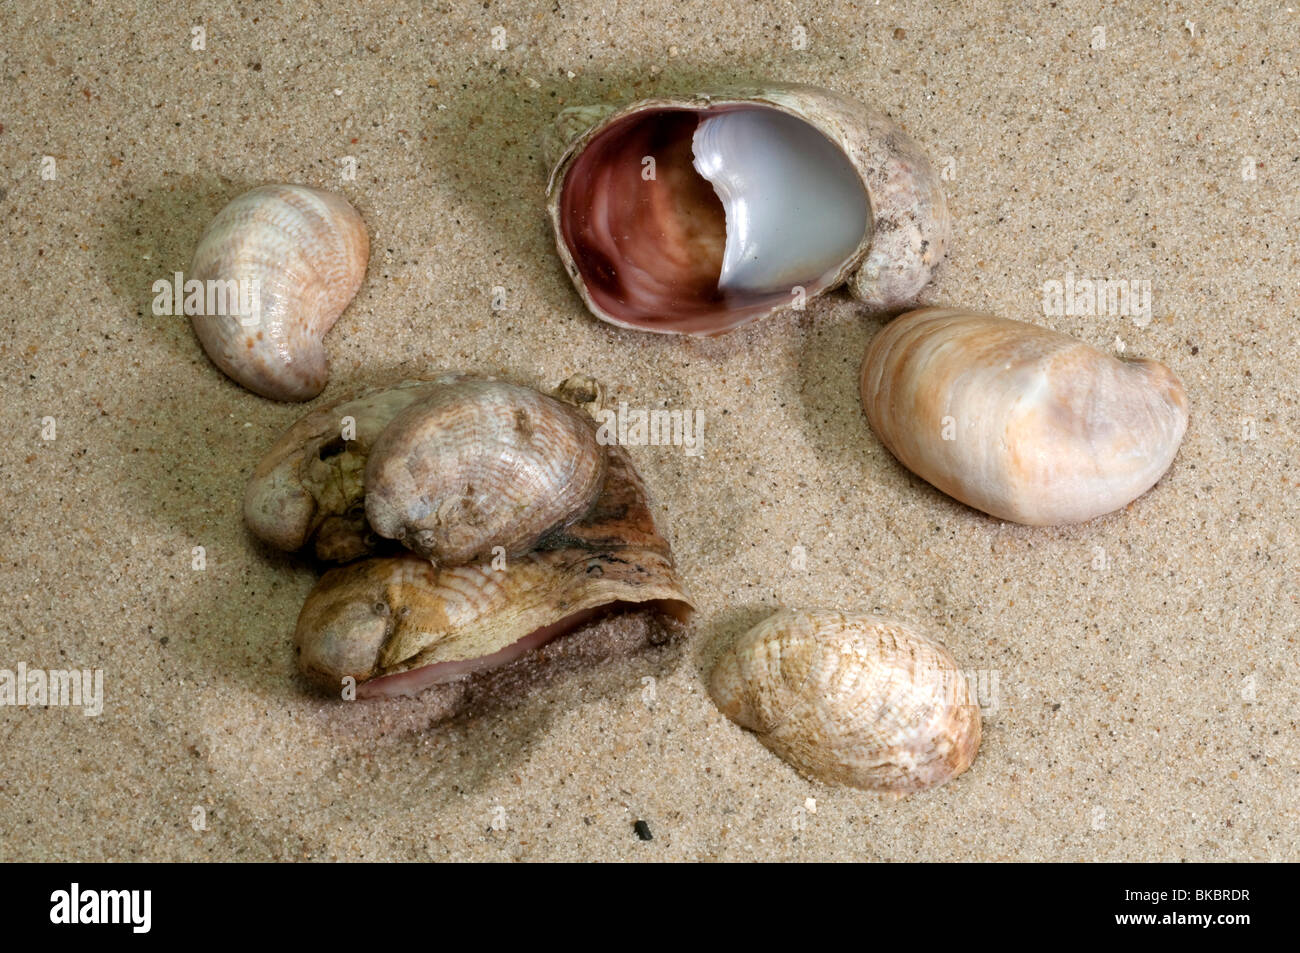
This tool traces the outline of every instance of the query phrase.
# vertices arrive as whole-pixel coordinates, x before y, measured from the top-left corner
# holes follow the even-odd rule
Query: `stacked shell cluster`
[[[279,549],[311,551],[319,560],[341,564],[325,573],[305,602],[294,634],[301,671],[328,692],[355,685],[357,697],[410,694],[491,672],[618,609],[644,608],[659,627],[648,638],[671,635],[693,610],[677,577],[668,545],[655,527],[645,488],[622,448],[601,446],[590,413],[576,404],[503,380],[449,373],[368,392],[312,411],[286,432],[258,465],[245,491],[244,520],[256,536]],[[584,392],[570,384],[561,394]]]

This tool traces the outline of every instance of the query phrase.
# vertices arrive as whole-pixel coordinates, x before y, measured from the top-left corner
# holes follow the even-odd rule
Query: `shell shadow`
[[[828,467],[861,469],[866,461],[873,461],[877,454],[889,455],[871,432],[860,406],[858,381],[860,364],[868,342],[877,329],[869,319],[864,320],[858,309],[851,307],[827,308],[820,320],[799,325],[799,355],[800,379],[793,382],[807,430],[816,434],[815,451]]]
[[[387,797],[372,778],[365,802],[413,803],[406,792],[418,789],[423,802],[435,804],[496,783],[529,759],[531,752],[565,715],[593,704],[641,695],[646,676],[664,680],[678,667],[686,651],[688,636],[684,634],[662,645],[644,644],[624,656],[593,659],[580,650],[549,659],[543,668],[524,663],[517,674],[493,679],[491,687],[447,695],[434,692],[407,698],[378,699],[352,704],[333,702],[316,711],[317,726],[338,748],[327,775],[367,764],[376,756],[391,764],[420,764],[420,770],[389,772]],[[622,627],[631,632],[649,623],[640,612],[598,622],[592,629]],[[560,638],[584,638],[590,629]],[[447,705],[463,707],[447,715]]]
[[[176,176],[174,181],[147,186],[119,209],[94,254],[113,294],[137,315],[137,330],[144,338],[141,346],[168,351],[177,364],[207,361],[186,317],[179,315],[152,315],[153,283],[160,279],[170,281],[175,272],[188,273],[192,256],[204,229],[224,206],[237,195],[259,184],[212,175],[189,174]]]
[[[960,518],[971,511],[907,469],[883,446],[871,429],[861,405],[859,378],[862,360],[871,339],[888,322],[911,307],[869,314],[854,302],[843,309],[847,317],[826,316],[823,320],[799,325],[803,335],[799,345],[801,368],[816,369],[816,374],[805,374],[798,384],[797,395],[808,430],[818,434],[814,450],[828,468],[855,473],[868,485],[905,486],[908,493],[928,495],[930,505],[950,518]]]
[[[515,778],[556,724],[574,712],[603,702],[626,709],[643,690],[645,676],[666,679],[682,659],[686,642],[681,637],[665,645],[645,646],[633,655],[584,662],[577,652],[537,677],[521,674],[468,699],[464,709],[448,716],[445,693],[347,703],[322,697],[284,666],[292,666],[290,645],[275,653],[281,660],[260,670],[256,686],[230,693],[220,712],[199,717],[200,750],[220,782],[219,802],[225,815],[254,817],[270,848],[282,842],[306,857],[335,859],[334,833],[345,820],[373,830],[410,828],[435,831],[455,821],[459,801],[478,789],[509,790],[503,779]],[[409,849],[409,859],[428,859],[431,847],[419,834],[400,838],[390,849]],[[286,735],[294,740],[287,757],[282,759],[266,754]],[[230,733],[231,718],[239,731]]]
[[[262,553],[277,563],[275,580],[251,595],[246,570],[250,551],[261,548],[245,534],[240,516],[244,482],[264,444],[262,427],[278,434],[301,410],[265,400],[242,389],[210,364],[184,315],[153,315],[153,282],[188,270],[191,256],[206,225],[229,200],[255,183],[203,174],[181,176],[134,191],[118,210],[93,254],[119,307],[136,313],[131,334],[134,349],[159,352],[159,371],[133,381],[131,410],[111,435],[111,450],[99,462],[111,471],[114,492],[131,519],[144,527],[163,527],[166,548],[152,555],[163,560],[174,583],[165,625],[153,627],[164,652],[181,657],[186,668],[202,681],[238,678],[259,686],[266,673],[248,660],[264,655],[281,623],[277,602],[281,585],[302,591],[307,574],[287,555]],[[195,569],[193,547],[203,547],[204,569]]]

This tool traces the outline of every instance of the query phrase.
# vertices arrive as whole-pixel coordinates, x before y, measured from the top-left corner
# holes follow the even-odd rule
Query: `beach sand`
[[[73,707],[0,707],[0,859],[951,860],[1300,860],[1297,609],[1300,142],[1300,10],[1272,4],[1059,4],[1013,13],[998,4],[607,2],[358,5],[326,21],[313,3],[176,8],[24,2],[0,11],[0,210],[4,271],[0,479],[7,493],[0,547],[0,668],[102,669],[104,712],[94,718]],[[333,375],[320,401],[433,370],[458,367],[548,388],[576,371],[599,377],[629,407],[703,411],[702,454],[671,446],[630,448],[700,612],[684,644],[546,681],[522,699],[449,726],[432,726],[420,699],[350,705],[313,695],[295,673],[291,630],[315,573],[305,562],[256,545],[241,523],[242,488],[258,458],[305,409],[244,392],[209,364],[185,318],[154,315],[152,284],[185,269],[205,224],[240,191],[277,180],[337,189],[359,209],[372,234],[367,281],[327,339]],[[994,311],[1168,363],[1185,382],[1192,409],[1190,430],[1169,473],[1122,513],[1056,530],[1007,524],[957,504],[901,468],[869,431],[856,395],[859,360],[882,321],[841,292],[716,340],[622,332],[588,315],[559,264],[546,215],[538,136],[560,108],[767,78],[821,84],[874,104],[905,126],[945,172],[955,247],[922,301]],[[780,606],[822,606],[892,613],[932,631],[984,685],[984,744],[971,770],[951,784],[901,800],[808,782],[715,710],[702,679],[720,646]],[[1044,314],[1044,284],[1071,276],[1150,282],[1152,316]]]

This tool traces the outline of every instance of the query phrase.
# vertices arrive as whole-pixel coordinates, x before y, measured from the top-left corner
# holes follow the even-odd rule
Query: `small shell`
[[[245,522],[256,537],[279,549],[293,551],[311,547],[319,560],[342,562],[373,552],[378,541],[366,522],[364,511],[364,471],[371,449],[379,436],[398,413],[437,389],[476,378],[461,373],[448,373],[425,379],[404,381],[391,387],[376,389],[315,409],[295,423],[261,459],[247,486],[244,499]]]
[[[193,314],[192,325],[206,353],[223,372],[253,392],[276,400],[305,401],[319,394],[328,379],[328,362],[322,340],[359,289],[366,270],[370,242],[364,223],[349,203],[339,196],[313,188],[290,185],[268,185],[244,193],[225,206],[205,231],[195,252],[190,276],[205,282],[248,283],[254,292],[253,314]]]
[[[468,563],[501,547],[509,557],[529,551],[541,538],[587,513],[599,493],[605,476],[606,453],[597,441],[593,420],[579,409],[525,387],[501,381],[474,381],[436,390],[397,415],[374,444],[365,471],[365,509],[368,522],[379,535],[400,541],[408,548],[444,566]]]
[[[757,734],[764,745],[807,777],[860,788],[902,794],[941,784],[964,772],[975,757],[981,738],[980,713],[966,679],[945,647],[902,623],[881,617],[824,610],[802,611],[781,610],[749,631],[723,654],[711,673],[708,689],[725,716]]]
[[[351,675],[360,686],[358,697],[411,693],[498,667],[619,606],[648,608],[672,621],[685,622],[693,609],[675,573],[669,546],[655,528],[645,488],[622,448],[609,447],[608,476],[598,500],[583,519],[548,539],[547,548],[507,560],[503,567],[489,563],[440,568],[413,554],[364,560],[327,572],[309,595],[298,621],[295,638],[302,672],[327,691],[337,692],[343,678]]]
[[[1125,506],[1152,487],[1172,463],[1188,423],[1188,403],[1182,384],[1168,367],[1151,359],[1117,359],[1065,334],[1030,324],[953,309],[924,309],[899,316],[871,340],[861,371],[861,397],[870,426],[901,464],[952,497],[999,518],[1034,526],[1083,522]]]
[[[806,86],[776,85],[641,101],[619,109],[574,107],[560,113],[545,151],[556,158],[548,189],[548,207],[561,260],[587,306],[598,318],[620,326],[666,333],[718,334],[802,302],[848,281],[852,293],[872,307],[883,309],[911,302],[926,283],[950,241],[950,220],[938,178],[918,146],[888,117],[829,91]]]

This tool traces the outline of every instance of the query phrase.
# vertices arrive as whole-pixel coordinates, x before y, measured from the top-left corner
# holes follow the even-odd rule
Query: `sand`
[[[605,2],[358,5],[326,21],[313,3],[177,9],[27,1],[0,12],[0,233],[5,264],[1,481],[8,492],[0,548],[0,668],[101,669],[104,712],[38,706],[0,708],[0,859],[1298,860],[1297,443],[1300,175],[1299,4],[1062,3],[1014,13],[997,4]],[[703,411],[703,453],[671,446],[632,448],[700,613],[687,643],[550,681],[514,705],[452,727],[431,727],[419,700],[349,706],[310,694],[295,675],[290,632],[314,572],[253,543],[239,519],[243,485],[260,454],[305,408],[264,400],[235,386],[206,360],[185,318],[153,315],[151,284],[184,269],[206,222],[241,190],[275,180],[335,188],[356,205],[371,230],[373,253],[365,286],[327,339],[334,373],[322,400],[437,368],[458,367],[548,387],[579,370],[597,376],[632,407]],[[881,321],[841,292],[716,341],[620,332],[588,316],[559,265],[545,217],[537,137],[559,107],[765,78],[819,83],[876,104],[905,126],[947,171],[956,247],[922,300],[992,310],[1167,362],[1184,380],[1192,406],[1191,429],[1169,474],[1125,511],[1083,526],[1050,530],[1006,524],[956,504],[901,468],[870,433],[857,401],[857,364]],[[888,611],[928,628],[989,688],[983,747],[971,771],[947,786],[901,801],[805,781],[714,709],[701,678],[718,647],[781,605]],[[1152,317],[1043,314],[1043,284],[1070,276],[1149,281]]]

